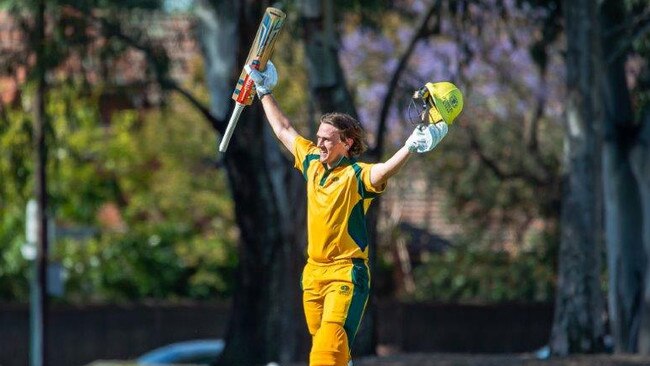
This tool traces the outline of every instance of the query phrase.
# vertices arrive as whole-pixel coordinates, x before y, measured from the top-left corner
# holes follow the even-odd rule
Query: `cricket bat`
[[[268,61],[272,54],[277,38],[286,18],[286,14],[277,8],[268,7],[265,12],[246,60],[246,65],[250,65],[252,69],[264,70]],[[255,94],[255,86],[253,81],[243,68],[234,91],[231,98],[236,102],[235,106],[220,144],[219,149],[222,153],[226,151],[233,133],[244,107],[252,104]]]

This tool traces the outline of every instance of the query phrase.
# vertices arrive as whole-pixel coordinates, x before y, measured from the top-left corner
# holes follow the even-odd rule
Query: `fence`
[[[213,303],[209,304],[148,304],[126,305],[52,306],[48,333],[50,364],[69,366],[83,365],[97,359],[128,359],[165,344],[190,339],[223,337],[226,329],[229,309],[228,304]],[[472,352],[491,353],[531,351],[545,344],[549,337],[552,318],[552,307],[548,304],[460,305],[444,304],[410,304],[395,302],[379,303],[377,310],[379,344],[404,352]],[[23,366],[28,364],[29,344],[29,322],[27,305],[0,305],[0,366]]]
[[[379,343],[389,345],[402,352],[447,352],[492,353],[521,352],[532,351],[545,345],[549,339],[552,322],[553,310],[552,305],[547,303],[479,305],[404,303],[385,303],[378,306]]]
[[[54,306],[50,309],[48,332],[49,346],[48,358],[51,365],[70,366],[82,365],[97,359],[128,359],[165,344],[189,339],[221,337],[225,332],[228,315],[228,307],[224,304],[163,304],[149,305],[128,305]],[[29,318],[27,305],[0,305],[0,366],[21,366],[28,365],[29,345]]]

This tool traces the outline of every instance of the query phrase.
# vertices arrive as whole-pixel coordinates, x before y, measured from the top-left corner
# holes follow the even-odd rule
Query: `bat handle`
[[[221,142],[219,146],[219,151],[223,153],[227,150],[228,145],[237,124],[240,116],[245,106],[245,105],[237,102],[233,111],[225,132],[222,138]]]

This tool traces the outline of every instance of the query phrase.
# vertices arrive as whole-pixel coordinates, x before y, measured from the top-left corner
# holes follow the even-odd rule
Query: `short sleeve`
[[[370,170],[374,164],[357,163],[361,169],[358,176],[363,186],[363,190],[362,194],[363,198],[372,198],[377,196],[385,190],[387,184],[385,181],[380,187],[376,187],[372,185],[370,177]]]
[[[305,177],[308,168],[311,161],[319,158],[318,148],[310,141],[299,135],[294,139],[294,150],[293,154],[295,159],[294,161],[294,165]]]

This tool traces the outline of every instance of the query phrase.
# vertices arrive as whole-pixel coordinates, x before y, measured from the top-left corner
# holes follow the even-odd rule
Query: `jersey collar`
[[[344,155],[334,164],[333,164],[331,169],[327,167],[327,164],[323,163],[322,164],[326,171],[332,171],[337,168],[341,166],[345,166],[350,165],[354,162],[354,158],[348,157]]]

